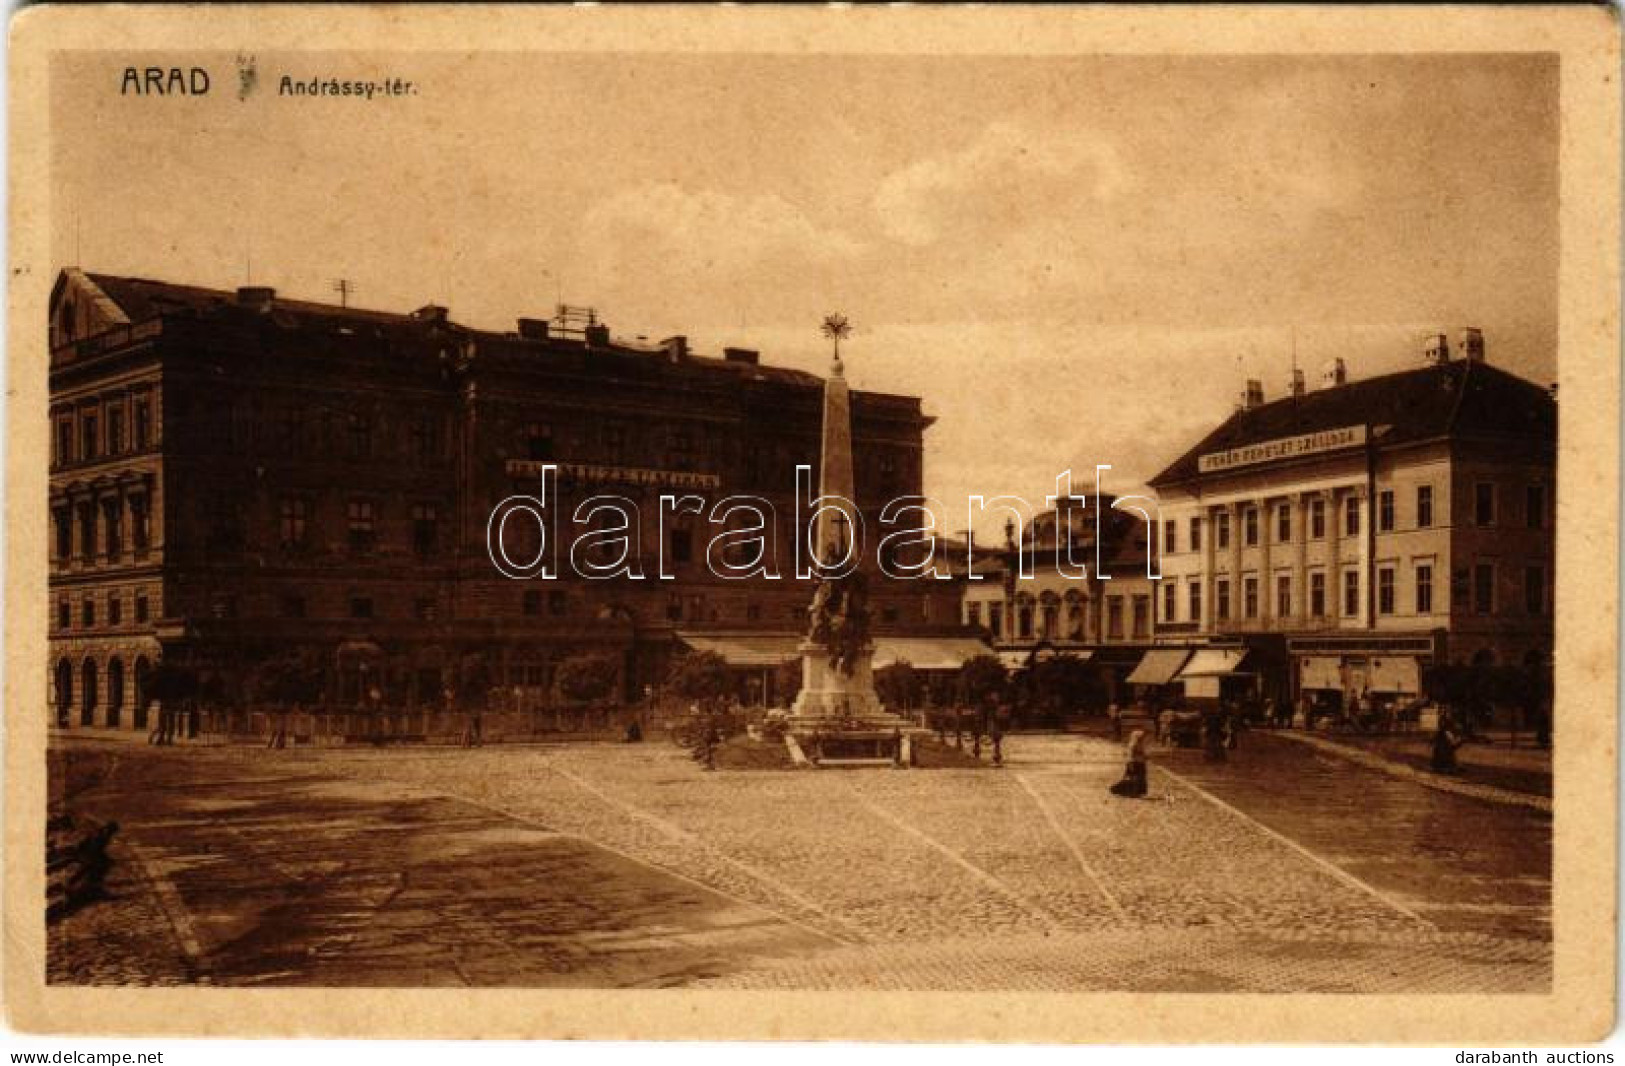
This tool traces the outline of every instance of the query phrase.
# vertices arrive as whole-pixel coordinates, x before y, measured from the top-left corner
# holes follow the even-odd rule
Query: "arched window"
[[[97,686],[98,672],[94,659],[86,658],[82,666],[82,684],[80,724],[86,726],[94,726],[94,716],[97,706],[98,684]]]
[[[134,703],[133,724],[136,729],[146,729],[148,722],[149,700],[148,693],[151,665],[145,656],[137,658],[134,670]]]
[[[1070,589],[1065,594],[1063,598],[1065,610],[1065,634],[1068,638],[1079,640],[1083,639],[1084,621],[1084,599],[1081,593],[1076,589]]]
[[[71,724],[70,716],[73,694],[73,669],[69,660],[63,659],[57,663],[55,678],[55,706],[56,724],[60,727],[67,727]]]
[[[1059,615],[1060,599],[1053,591],[1045,591],[1040,598],[1041,609],[1042,631],[1041,635],[1047,638],[1054,638],[1060,634],[1060,620]]]
[[[110,660],[108,667],[108,703],[106,723],[110,728],[119,726],[125,696],[125,679],[124,666],[121,660],[116,657]]]

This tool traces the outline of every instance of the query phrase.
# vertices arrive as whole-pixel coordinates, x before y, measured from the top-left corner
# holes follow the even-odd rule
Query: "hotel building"
[[[1287,396],[1265,403],[1260,383],[1251,381],[1236,412],[1150,481],[1159,495],[1162,578],[1156,597],[1158,637],[1235,649],[1214,675],[1230,670],[1277,699],[1374,693],[1403,697],[1421,692],[1421,671],[1431,663],[1544,664],[1552,653],[1557,410],[1554,393],[1487,363],[1479,330],[1429,337],[1417,368],[1351,382],[1341,359],[1326,368],[1319,389],[1306,390],[1297,372]]]

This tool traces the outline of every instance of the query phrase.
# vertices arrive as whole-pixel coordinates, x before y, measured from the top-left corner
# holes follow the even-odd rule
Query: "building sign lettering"
[[[1338,450],[1364,444],[1367,439],[1367,427],[1362,424],[1256,443],[1200,456],[1198,460],[1198,471],[1205,473],[1260,463]]]
[[[505,464],[508,475],[515,478],[540,479],[545,468],[554,466],[561,481],[594,484],[613,484],[630,486],[690,489],[714,489],[720,487],[720,477],[714,474],[573,463],[552,463],[522,460],[510,460]]]

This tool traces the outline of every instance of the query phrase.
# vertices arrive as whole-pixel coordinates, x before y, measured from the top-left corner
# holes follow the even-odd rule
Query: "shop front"
[[[1174,678],[1182,684],[1185,702],[1198,706],[1234,702],[1248,702],[1258,699],[1260,692],[1259,676],[1255,664],[1249,661],[1250,653],[1244,648],[1227,648],[1209,647],[1196,650]]]

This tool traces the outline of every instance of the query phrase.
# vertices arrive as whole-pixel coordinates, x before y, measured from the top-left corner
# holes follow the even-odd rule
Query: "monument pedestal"
[[[822,645],[808,640],[801,645],[804,684],[788,716],[787,728],[814,763],[864,763],[893,762],[901,757],[900,741],[911,723],[884,710],[875,692],[872,673],[872,648],[865,648],[858,656],[851,674],[845,674],[832,663],[829,651]]]

